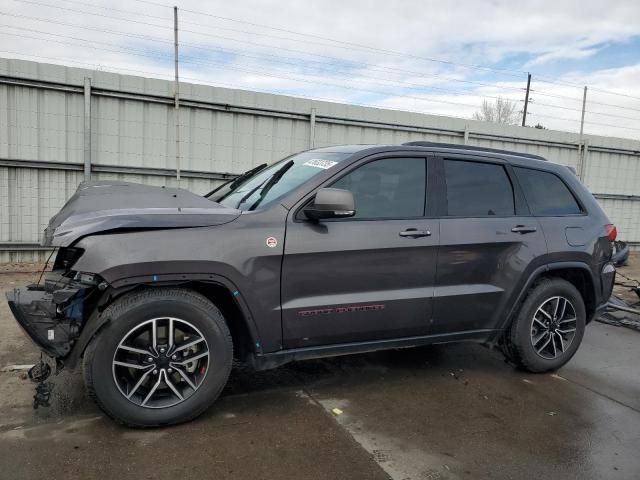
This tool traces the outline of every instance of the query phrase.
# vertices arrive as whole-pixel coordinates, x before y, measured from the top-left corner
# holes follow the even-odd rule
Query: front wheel
[[[583,338],[586,321],[586,311],[583,298],[578,290],[565,279],[555,278],[542,280],[532,289],[523,303],[505,338],[505,353],[509,360],[530,372],[537,373],[555,370],[563,366],[573,357]]]
[[[108,319],[108,324],[91,342],[84,355],[83,370],[88,392],[109,416],[129,426],[148,427],[180,423],[196,417],[214,402],[226,383],[232,364],[233,350],[230,332],[220,311],[204,297],[192,291],[175,288],[160,288],[131,293],[118,300],[103,313]]]

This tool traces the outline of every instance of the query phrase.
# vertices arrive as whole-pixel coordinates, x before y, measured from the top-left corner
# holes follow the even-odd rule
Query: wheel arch
[[[584,301],[587,314],[587,323],[591,320],[596,310],[596,300],[597,296],[596,283],[593,273],[588,264],[577,261],[571,262],[555,262],[546,264],[538,267],[531,273],[519,293],[503,323],[502,329],[508,328],[513,321],[519,309],[532,287],[542,278],[561,278],[566,280],[577,288],[581,295]]]
[[[104,291],[96,307],[87,320],[69,355],[64,361],[65,365],[73,369],[78,365],[87,347],[93,338],[107,325],[110,320],[102,315],[108,306],[128,293],[139,290],[166,287],[170,286],[187,289],[201,294],[219,308],[226,321],[232,336],[234,351],[239,359],[244,360],[251,353],[262,353],[257,327],[248,307],[239,291],[234,284],[224,277],[214,278],[209,274],[206,279],[179,274],[173,279],[164,274],[164,281],[151,283],[128,281],[126,285]]]

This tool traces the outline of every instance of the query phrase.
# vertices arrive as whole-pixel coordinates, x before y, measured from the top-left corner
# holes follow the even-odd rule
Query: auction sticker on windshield
[[[328,169],[337,164],[338,162],[322,159],[311,159],[304,163],[303,165],[318,168],[324,169]]]

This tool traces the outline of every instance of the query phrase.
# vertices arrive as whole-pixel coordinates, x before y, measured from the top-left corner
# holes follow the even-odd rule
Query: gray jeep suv
[[[82,365],[88,391],[111,417],[131,426],[156,426],[193,419],[213,403],[227,381],[234,357],[259,369],[272,368],[292,360],[448,342],[473,341],[499,347],[513,364],[533,372],[553,371],[568,362],[579,347],[586,325],[603,310],[611,293],[615,272],[611,259],[616,230],[589,191],[568,168],[532,155],[470,147],[419,142],[396,146],[351,145],[317,149],[296,154],[270,166],[262,165],[202,197],[184,190],[117,182],[83,183],[45,230],[43,245],[58,247],[54,265],[44,282],[7,293],[13,315],[46,356],[32,376],[43,382],[50,371]]]

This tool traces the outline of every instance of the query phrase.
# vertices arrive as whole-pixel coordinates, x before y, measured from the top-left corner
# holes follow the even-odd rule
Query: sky
[[[573,132],[579,131],[584,86],[588,86],[584,133],[640,139],[640,1],[632,0],[591,1],[547,0],[520,1],[338,0],[295,1],[291,0],[175,1],[179,9],[180,71],[182,81],[456,117],[471,118],[485,99],[492,103],[498,96],[511,100],[522,111],[528,72],[533,76],[526,125]],[[160,0],[3,0],[0,6],[0,56],[168,79],[173,79],[173,4]]]

